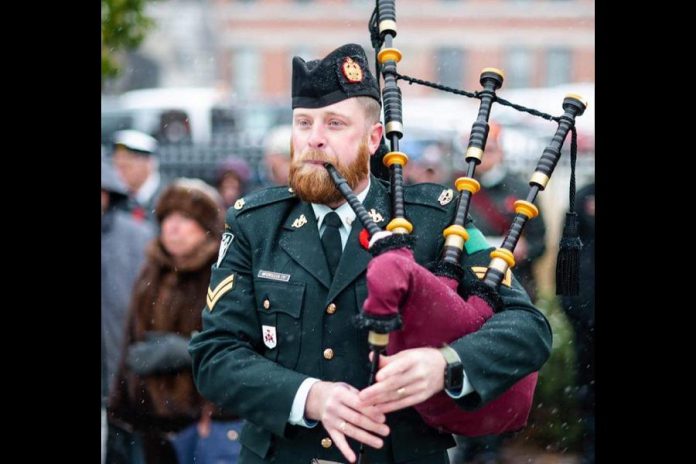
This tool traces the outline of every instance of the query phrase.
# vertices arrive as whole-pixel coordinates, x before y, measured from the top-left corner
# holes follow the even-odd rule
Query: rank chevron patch
[[[236,275],[232,274],[226,278],[218,284],[214,290],[208,289],[207,295],[206,302],[208,308],[211,313],[215,305],[222,296],[234,287],[234,276]]]

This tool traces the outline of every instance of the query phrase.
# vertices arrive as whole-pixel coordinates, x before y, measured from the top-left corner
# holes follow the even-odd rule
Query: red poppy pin
[[[359,241],[365,250],[369,250],[369,234],[367,230],[366,229],[362,229],[359,235]]]

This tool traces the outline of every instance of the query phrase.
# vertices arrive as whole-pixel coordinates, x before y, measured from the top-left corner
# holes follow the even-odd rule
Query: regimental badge
[[[245,200],[242,198],[236,201],[234,205],[234,209],[239,210],[240,210],[244,207],[245,203]]]
[[[452,201],[454,195],[452,189],[444,189],[438,198],[438,202],[443,206],[447,204]]]
[[[270,349],[276,348],[277,342],[276,330],[275,326],[262,325],[262,336],[265,347],[266,345]]]
[[[363,73],[361,68],[359,64],[349,57],[346,57],[341,67],[342,72],[348,81],[352,83],[357,83],[362,82],[363,78]]]
[[[306,224],[308,222],[304,214],[302,214],[299,218],[295,219],[291,226],[294,228],[299,228]]]
[[[369,211],[368,215],[372,218],[372,220],[376,223],[378,223],[383,221],[384,219],[382,215],[373,208]]]
[[[225,232],[222,237],[216,267],[219,267],[226,254],[228,249],[234,238],[233,234],[229,232]]]

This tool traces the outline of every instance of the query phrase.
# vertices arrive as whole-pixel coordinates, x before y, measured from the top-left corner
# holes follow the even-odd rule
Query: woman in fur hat
[[[222,201],[215,189],[199,179],[181,178],[169,185],[161,195],[155,211],[162,232],[148,247],[145,264],[136,283],[129,313],[124,354],[119,369],[109,407],[109,419],[121,425],[125,423],[141,433],[147,464],[189,462],[200,437],[206,437],[221,424],[216,420],[231,420],[200,396],[192,380],[190,358],[187,351],[188,341],[194,332],[201,330],[201,311],[204,306],[212,264],[216,261],[224,221]],[[236,424],[225,423],[227,441],[205,440],[206,444],[216,444],[214,452],[233,463],[238,448]],[[197,455],[197,463],[203,460]]]

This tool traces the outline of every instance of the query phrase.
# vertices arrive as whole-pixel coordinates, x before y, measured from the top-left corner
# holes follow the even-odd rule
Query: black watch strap
[[[444,382],[445,384],[445,389],[455,392],[461,391],[463,387],[463,366],[459,357],[455,350],[446,344],[445,346],[439,349],[447,363],[445,370]]]

